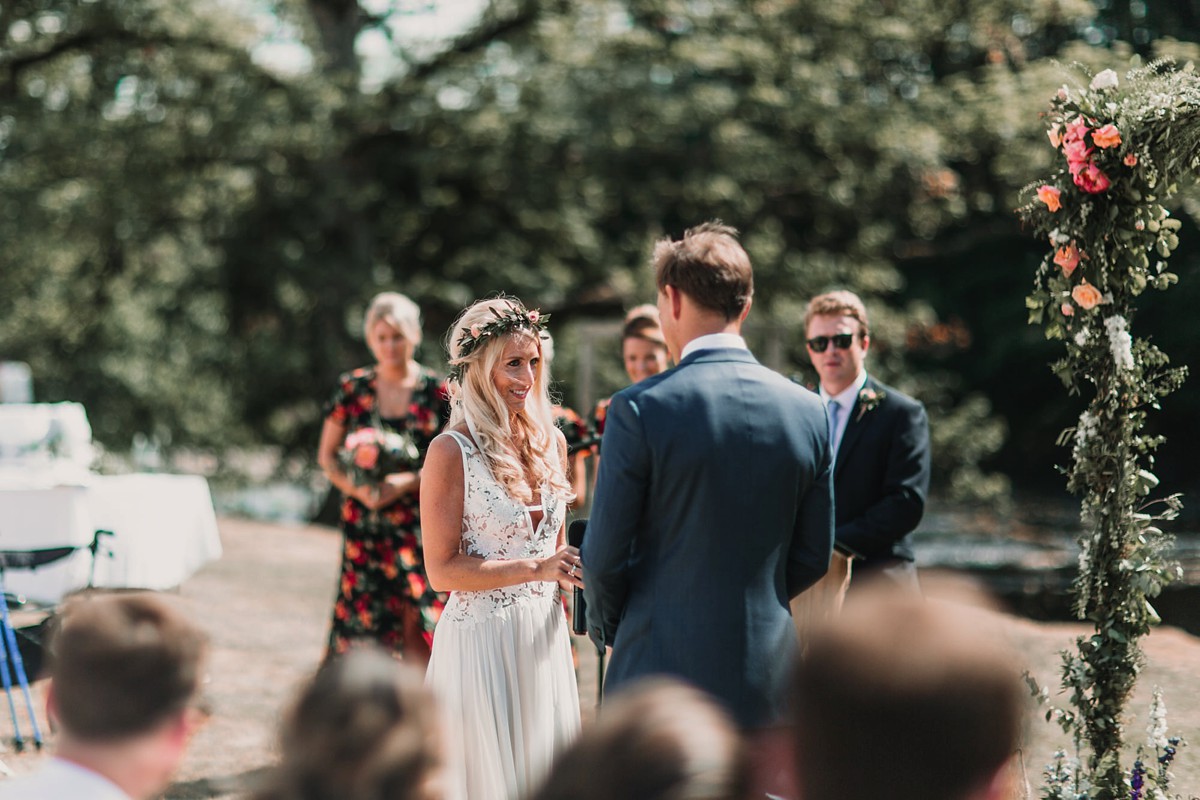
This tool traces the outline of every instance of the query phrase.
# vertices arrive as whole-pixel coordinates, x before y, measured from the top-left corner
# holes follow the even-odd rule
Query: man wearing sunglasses
[[[918,401],[868,376],[865,364],[871,341],[867,314],[861,299],[850,291],[835,291],[812,298],[805,315],[806,348],[820,379],[819,393],[827,409],[834,460],[835,528],[836,550],[844,558],[853,559],[854,582],[879,577],[916,591],[919,584],[908,537],[922,519],[930,473],[929,431],[925,410]],[[850,564],[836,557],[826,580],[842,579],[841,594],[850,581]]]

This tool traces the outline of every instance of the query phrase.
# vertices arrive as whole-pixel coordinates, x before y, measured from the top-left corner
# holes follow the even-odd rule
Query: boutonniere
[[[855,421],[861,420],[864,415],[878,406],[881,401],[885,398],[886,393],[880,390],[876,390],[869,387],[865,387],[858,393],[858,404],[859,410]]]

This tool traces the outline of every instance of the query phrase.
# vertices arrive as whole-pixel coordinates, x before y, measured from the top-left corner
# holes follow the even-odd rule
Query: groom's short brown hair
[[[753,275],[749,257],[737,239],[737,230],[718,221],[705,222],[687,230],[680,240],[662,239],[655,246],[652,259],[659,293],[669,285],[684,293],[702,307],[722,314],[727,321],[738,318],[746,308],[753,294]]]

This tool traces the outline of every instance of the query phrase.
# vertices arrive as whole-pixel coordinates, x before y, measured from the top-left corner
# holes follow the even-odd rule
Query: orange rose
[[[1092,309],[1103,302],[1103,297],[1100,291],[1090,284],[1085,281],[1072,289],[1072,298],[1076,304],[1086,310]]]
[[[1124,157],[1123,162],[1126,166],[1131,167],[1136,166],[1138,162],[1138,159],[1135,153],[1130,152]]]
[[[1120,133],[1116,126],[1110,123],[1092,132],[1092,141],[1097,147],[1105,149],[1118,146],[1120,145],[1122,141]]]
[[[1061,202],[1060,200],[1061,192],[1058,188],[1048,185],[1043,185],[1037,189],[1037,198],[1045,204],[1051,212],[1057,212],[1061,207]]]
[[[1071,244],[1058,248],[1053,259],[1055,264],[1061,267],[1065,275],[1069,277],[1079,264],[1080,258],[1080,252],[1073,242]]]

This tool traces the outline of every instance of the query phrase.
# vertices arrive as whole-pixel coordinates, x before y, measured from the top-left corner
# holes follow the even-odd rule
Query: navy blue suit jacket
[[[589,633],[596,642],[614,647],[605,687],[610,691],[647,674],[678,676],[717,697],[746,728],[767,724],[778,717],[781,693],[797,644],[788,601],[827,571],[833,542],[831,471],[826,415],[818,396],[759,364],[747,350],[715,349],[692,353],[676,367],[618,392],[609,406],[594,504],[582,548]]]
[[[918,401],[869,377],[852,410],[837,453],[834,474],[837,548],[863,559],[860,565],[855,566],[856,573],[898,559],[913,561],[913,554],[907,535],[918,526],[923,514],[930,477],[930,450],[928,422],[924,408]],[[877,406],[867,411],[862,405],[862,394],[869,390],[883,395]]]

